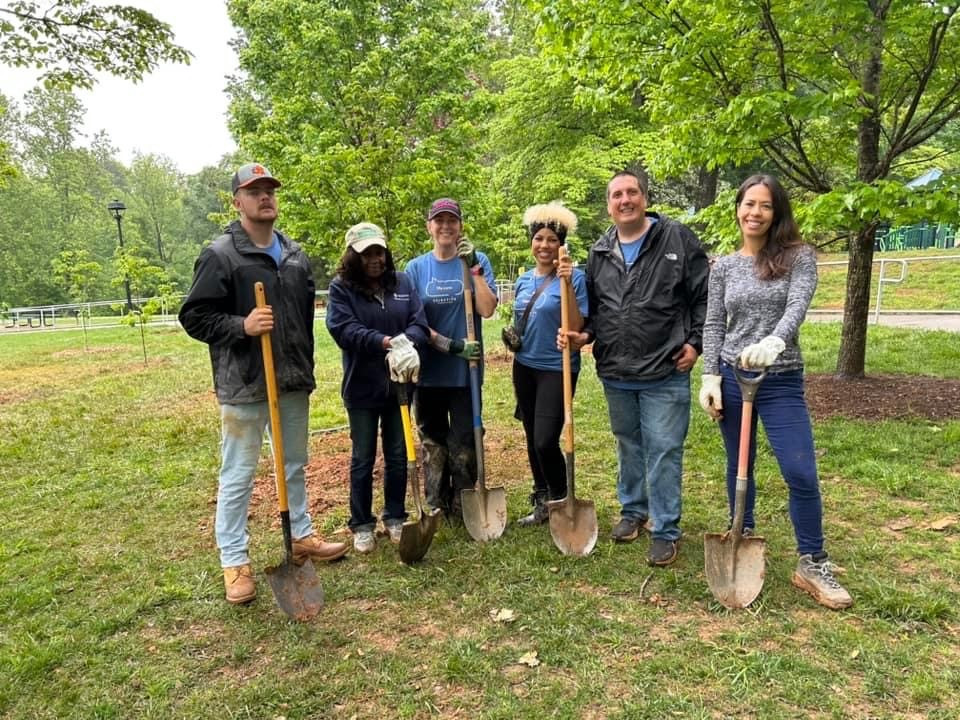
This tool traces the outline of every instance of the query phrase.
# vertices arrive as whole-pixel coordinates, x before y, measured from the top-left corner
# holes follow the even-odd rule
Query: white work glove
[[[390,347],[386,355],[391,380],[400,383],[416,383],[419,379],[420,361],[419,356],[414,345],[406,335],[401,333],[391,338]]]
[[[747,346],[740,354],[741,365],[745,368],[763,369],[770,366],[785,349],[785,342],[778,337],[769,334],[759,342]]]
[[[703,374],[701,388],[699,394],[699,402],[701,406],[712,418],[717,419],[720,417],[720,412],[723,408],[721,391],[722,375]]]

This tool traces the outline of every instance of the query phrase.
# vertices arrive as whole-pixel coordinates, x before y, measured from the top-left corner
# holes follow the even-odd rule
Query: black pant
[[[523,424],[526,440],[528,458],[533,476],[535,496],[561,500],[566,494],[566,468],[563,455],[559,448],[559,441],[564,421],[562,372],[539,370],[523,365],[515,360],[513,364],[513,381],[519,416]],[[575,391],[578,373],[572,373],[572,384]]]
[[[470,389],[457,387],[417,387],[414,399],[416,419],[422,442],[426,500],[430,506],[443,509],[447,514],[460,515],[461,511],[460,491],[465,488],[474,488],[477,477],[477,462],[473,429],[473,414]]]
[[[407,516],[404,507],[407,479],[407,468],[403,430],[400,411],[397,404],[388,400],[388,404],[380,408],[348,409],[352,447],[350,470],[350,504],[351,516],[348,524],[351,530],[373,530],[377,519],[372,515],[373,473],[376,457],[378,424],[381,430],[384,465],[384,504],[383,517],[384,521],[402,522]]]

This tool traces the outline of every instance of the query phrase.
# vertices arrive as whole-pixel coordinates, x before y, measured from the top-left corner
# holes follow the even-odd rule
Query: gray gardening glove
[[[474,245],[464,237],[461,237],[456,246],[457,255],[464,260],[469,268],[474,268],[478,263],[478,259],[475,250]]]

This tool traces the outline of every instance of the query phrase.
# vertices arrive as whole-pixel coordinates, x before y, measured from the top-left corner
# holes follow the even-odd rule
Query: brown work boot
[[[256,587],[252,568],[250,564],[223,568],[226,600],[232,604],[243,604],[252,601],[256,596]]]
[[[314,533],[303,538],[292,540],[293,559],[299,563],[304,562],[308,557],[313,560],[327,562],[343,557],[348,552],[348,544],[340,542],[326,542]]]

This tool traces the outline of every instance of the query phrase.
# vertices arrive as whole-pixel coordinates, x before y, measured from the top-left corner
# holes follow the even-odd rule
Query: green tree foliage
[[[915,163],[932,142],[960,113],[960,45],[955,21],[957,5],[915,0],[779,0],[696,2],[692,0],[617,2],[610,0],[561,0],[538,4],[552,54],[567,56],[601,101],[605,94],[638,97],[648,111],[656,129],[645,138],[650,165],[661,174],[677,174],[699,165],[717,168],[727,164],[768,167],[795,188],[803,206],[799,214],[808,230],[829,231],[848,239],[850,255],[844,327],[837,369],[844,376],[863,375],[874,229],[882,222],[905,222],[925,214],[944,219],[956,216],[958,188],[949,182],[933,192],[911,192],[902,185],[911,173],[900,164]]]
[[[431,200],[447,194],[464,200],[468,232],[483,235],[489,221],[484,207],[471,203],[483,181],[477,149],[478,122],[488,101],[478,71],[486,51],[487,15],[465,0],[349,0],[305,2],[298,0],[230,0],[229,15],[244,35],[239,45],[240,65],[248,77],[232,86],[231,127],[247,157],[267,163],[284,183],[281,202],[282,226],[330,264],[343,252],[343,233],[352,224],[365,219],[383,226],[399,259],[408,258],[426,248],[424,213]]]
[[[140,80],[161,62],[189,63],[190,53],[173,43],[173,34],[168,24],[159,21],[148,12],[132,6],[97,4],[88,0],[55,0],[44,2],[33,0],[11,0],[0,7],[0,65],[42,69],[41,77],[47,86],[68,89],[74,87],[91,88],[95,82],[93,72],[102,71],[133,80]]]

